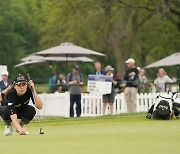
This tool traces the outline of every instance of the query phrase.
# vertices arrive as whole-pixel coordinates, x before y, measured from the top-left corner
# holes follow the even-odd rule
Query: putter
[[[44,133],[42,130],[41,124],[40,121],[40,113],[37,114],[39,114],[38,117],[39,124],[40,130],[39,135],[43,135]]]
[[[44,133],[42,130],[40,118],[40,114],[38,110],[38,120],[40,129],[39,135],[43,135]],[[31,79],[29,74],[27,74],[27,81],[29,82]],[[30,87],[31,92],[32,90],[32,88]],[[37,111],[38,109],[35,110]]]

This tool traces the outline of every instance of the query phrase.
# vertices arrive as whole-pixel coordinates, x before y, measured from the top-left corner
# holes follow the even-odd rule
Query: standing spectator
[[[127,108],[128,112],[136,112],[136,98],[138,90],[137,88],[138,86],[138,82],[135,81],[138,79],[138,75],[139,71],[138,70],[135,66],[135,60],[131,58],[124,62],[126,63],[128,68],[125,73],[124,78],[125,83],[126,81],[125,96],[126,101],[127,105]]]
[[[155,86],[159,89],[159,92],[165,92],[166,88],[165,90],[165,84],[167,83],[171,83],[172,81],[172,79],[167,76],[165,70],[162,68],[161,68],[158,70],[157,77],[154,82]]]
[[[74,117],[74,103],[76,103],[76,113],[77,117],[80,117],[81,115],[81,86],[85,85],[84,84],[83,81],[83,77],[81,73],[80,72],[80,67],[77,65],[76,64],[73,68],[73,70],[71,74],[70,72],[67,76],[67,84],[69,85],[70,99],[70,117]]]
[[[3,102],[2,99],[3,100],[6,90],[12,83],[8,78],[9,73],[7,71],[3,71],[1,75],[2,75],[2,80],[0,82],[0,104],[1,102],[2,100],[2,104],[3,106],[4,104],[4,100]]]
[[[54,73],[49,80],[48,85],[49,89],[51,92],[55,92],[57,88],[57,75]]]
[[[147,87],[148,81],[145,75],[145,69],[144,68],[140,68],[139,73],[139,78],[140,82],[138,90],[139,93],[144,93],[148,91]]]
[[[105,75],[106,74],[104,70],[101,69],[101,63],[98,61],[96,61],[95,64],[95,69],[93,73],[92,71],[92,74],[97,75]]]
[[[2,75],[2,80],[0,82],[0,88],[2,93],[3,91],[4,90],[11,84],[13,83],[8,79],[8,77],[9,73],[7,71],[3,71],[1,75]]]
[[[105,114],[107,103],[109,104],[110,110],[110,114],[113,114],[113,105],[115,94],[115,90],[114,86],[118,83],[115,81],[115,77],[113,75],[113,70],[115,69],[110,66],[106,66],[105,70],[106,72],[106,76],[112,77],[113,78],[112,83],[112,89],[110,94],[107,94],[103,95],[103,107],[102,111],[103,115]]]

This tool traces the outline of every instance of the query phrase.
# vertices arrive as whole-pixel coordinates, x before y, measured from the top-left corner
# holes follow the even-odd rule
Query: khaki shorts
[[[116,93],[113,93],[109,94],[103,95],[103,103],[113,103],[114,102],[115,94]]]

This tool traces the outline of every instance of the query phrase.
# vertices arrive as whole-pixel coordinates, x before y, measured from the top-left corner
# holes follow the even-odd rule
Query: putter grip
[[[31,79],[29,74],[27,74],[27,81],[28,83]],[[32,87],[30,87],[30,90],[32,90]]]
[[[29,82],[31,79],[29,74],[27,74],[27,81]]]

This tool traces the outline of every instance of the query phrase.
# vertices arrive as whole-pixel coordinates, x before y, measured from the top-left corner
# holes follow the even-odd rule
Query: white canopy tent
[[[98,56],[105,56],[104,54],[88,49],[78,46],[77,46],[72,43],[61,43],[60,45],[44,50],[36,53],[34,54],[46,57],[58,56],[65,57],[75,57],[91,55]]]
[[[15,67],[18,67],[27,65],[42,64],[50,62],[56,62],[54,63],[63,62],[67,61],[66,57],[45,57],[33,55],[32,55],[30,56],[29,56],[25,58],[22,59],[23,62],[19,64],[15,65]],[[75,62],[75,61],[86,62],[91,62],[95,61],[87,57],[68,57],[68,61]]]
[[[176,53],[175,53],[169,56],[155,62],[145,67],[146,68],[151,68],[158,67],[167,66],[180,65],[180,52]]]
[[[178,53],[171,54],[171,55],[166,57],[151,64],[145,67],[146,68],[148,69],[151,68],[166,66],[177,66],[177,80],[180,80],[180,52],[176,52]]]

